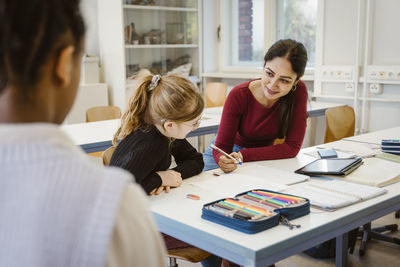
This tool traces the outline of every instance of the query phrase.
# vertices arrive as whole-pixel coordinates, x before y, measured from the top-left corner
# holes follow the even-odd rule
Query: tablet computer
[[[295,171],[295,173],[310,175],[337,175],[344,176],[350,173],[360,166],[363,163],[361,158],[329,158],[325,159],[318,159],[314,161]]]

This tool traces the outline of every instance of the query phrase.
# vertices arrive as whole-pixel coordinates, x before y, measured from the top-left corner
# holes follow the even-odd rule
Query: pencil
[[[212,148],[218,151],[223,154],[227,157],[233,160],[234,160],[235,163],[241,165],[243,164],[241,163],[243,162],[239,161],[230,155],[226,153],[226,152],[221,149],[217,147],[213,144],[210,144],[211,148]]]

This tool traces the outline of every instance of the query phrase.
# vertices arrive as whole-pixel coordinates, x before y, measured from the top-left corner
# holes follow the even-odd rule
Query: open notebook
[[[282,192],[290,194],[297,195],[308,198],[310,201],[311,205],[327,210],[333,210],[381,195],[387,193],[386,189],[375,187],[337,180],[333,180],[321,183],[306,183],[297,185],[284,190]]]
[[[400,181],[400,163],[398,163],[378,158],[364,158],[364,164],[354,171],[343,178],[343,180],[356,183],[374,186],[382,187]]]

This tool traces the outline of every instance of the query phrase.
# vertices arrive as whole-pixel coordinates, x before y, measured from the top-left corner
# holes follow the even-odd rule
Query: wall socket
[[[338,66],[326,65],[322,65],[321,68],[321,78],[323,81],[328,80],[351,80],[353,76],[353,67],[351,66]]]
[[[348,93],[354,93],[355,89],[354,83],[346,83],[345,86],[345,91]]]
[[[371,65],[372,66],[368,66],[368,80],[373,81],[380,81],[382,80],[387,81],[391,81],[400,82],[400,67],[396,66],[385,65],[381,66]]]
[[[371,83],[369,87],[370,93],[375,94],[382,94],[383,92],[382,84],[376,83]]]

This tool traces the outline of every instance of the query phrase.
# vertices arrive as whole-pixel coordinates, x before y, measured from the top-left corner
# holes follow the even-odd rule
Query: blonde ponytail
[[[204,107],[204,103],[203,98],[198,91],[197,87],[190,81],[183,77],[175,75],[159,76],[161,75],[148,75],[143,77],[134,95],[131,96],[128,106],[121,119],[121,125],[114,136],[113,144],[117,145],[118,141],[123,139],[138,128],[145,130],[150,130],[153,125],[162,123],[162,121],[168,120],[178,122],[183,122],[192,120],[201,115]]]

